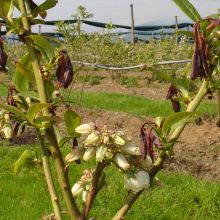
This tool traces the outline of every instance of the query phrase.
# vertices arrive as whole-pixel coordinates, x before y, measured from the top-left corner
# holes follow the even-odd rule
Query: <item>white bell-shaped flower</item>
[[[116,153],[114,157],[114,160],[117,165],[124,170],[128,170],[130,167],[130,165],[125,157],[122,153]]]
[[[123,154],[124,153],[130,155],[138,155],[136,156],[140,155],[140,152],[138,147],[134,144],[130,142],[126,143],[125,145],[120,148]]]
[[[79,181],[75,183],[72,188],[71,191],[74,197],[81,194],[82,193],[84,189],[82,181]]]
[[[96,159],[97,161],[102,162],[107,152],[107,147],[103,145],[99,147],[98,147],[96,151]]]
[[[74,148],[65,158],[65,160],[69,163],[76,161],[80,159],[80,152],[79,148]]]
[[[82,198],[83,202],[86,202],[88,194],[88,191],[86,190],[85,189],[82,193]]]
[[[94,131],[95,126],[96,125],[92,122],[84,124],[78,126],[78,127],[75,128],[75,131],[80,134],[89,134]]]
[[[97,144],[100,138],[99,139],[99,135],[98,135],[94,132],[93,132],[89,135],[88,136],[85,141],[84,144],[86,146],[93,145]]]
[[[11,124],[9,123],[5,123],[2,129],[4,135],[6,139],[8,139],[12,138],[13,134],[13,130]]]
[[[116,134],[112,134],[111,137],[114,143],[121,146],[125,145],[126,142],[120,135]]]
[[[149,174],[145,171],[138,171],[137,173],[131,176],[132,175],[127,175],[124,180],[125,188],[134,192],[138,192],[144,189],[146,189],[150,187],[150,178]]]
[[[91,146],[93,147],[88,147],[85,152],[83,156],[83,160],[87,161],[91,159],[92,157],[96,155],[96,147]]]

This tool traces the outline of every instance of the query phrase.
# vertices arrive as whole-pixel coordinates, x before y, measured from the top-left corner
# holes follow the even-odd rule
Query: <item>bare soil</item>
[[[180,172],[186,174],[195,176],[204,180],[220,181],[220,129],[216,125],[216,120],[209,118],[204,118],[201,124],[197,125],[194,123],[188,124],[185,128],[174,148],[174,155],[169,158],[166,162],[164,166],[167,171],[174,172]],[[109,128],[124,131],[126,135],[134,141],[134,143],[139,144],[139,138],[140,128],[143,123],[144,122],[127,113],[122,113],[108,112],[101,110],[97,111],[82,109],[78,109],[78,112],[82,118],[84,122],[94,121],[98,126],[107,125]],[[147,120],[153,120],[148,118]]]
[[[194,123],[187,125],[174,148],[174,155],[167,160],[164,166],[167,171],[174,172],[179,172],[195,176],[201,179],[211,181],[220,181],[220,129],[216,125],[216,119],[207,117],[202,119],[202,121],[199,126]],[[78,82],[73,85],[72,90],[79,90],[99,92],[111,92],[129,94],[138,95],[154,99],[165,99],[166,93],[169,86],[168,84],[161,83],[156,81],[152,82],[150,76],[143,73],[128,73],[128,75],[137,77],[139,83],[139,87],[131,88],[119,85],[114,79],[113,73],[109,72],[99,72],[91,71],[86,73],[87,74],[98,75],[99,73],[107,77],[97,85],[91,85],[87,83]],[[94,121],[98,126],[107,125],[111,129],[121,130],[137,144],[139,144],[139,136],[140,128],[143,123],[143,121],[127,113],[108,112],[103,110],[96,110],[77,108],[76,111],[81,117],[83,122]],[[26,132],[20,139],[13,141],[18,144],[36,142],[36,137],[34,132]],[[82,72],[79,74],[86,74]],[[152,120],[150,118],[146,120]]]

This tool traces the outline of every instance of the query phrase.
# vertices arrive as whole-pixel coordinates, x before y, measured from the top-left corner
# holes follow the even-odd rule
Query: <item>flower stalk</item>
[[[99,190],[100,190],[99,185],[100,181],[100,177],[102,176],[104,168],[105,168],[106,164],[104,163],[98,162],[95,170],[93,174],[92,183],[92,185],[89,190],[86,201],[84,209],[84,216],[87,220],[88,216],[88,215],[94,200]]]
[[[42,155],[42,160],[44,172],[45,177],[50,195],[54,211],[55,216],[57,220],[62,220],[62,216],[59,202],[54,185],[53,179],[52,177],[50,165],[48,152],[46,148],[45,147],[44,141],[42,136],[41,136],[39,131],[37,129],[37,134],[41,149]]]

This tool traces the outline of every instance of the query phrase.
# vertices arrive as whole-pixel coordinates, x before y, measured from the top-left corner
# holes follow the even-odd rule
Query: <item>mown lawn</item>
[[[126,219],[132,220],[155,219],[185,219],[212,220],[220,219],[220,183],[204,182],[189,176],[185,176],[177,173],[171,174],[163,172],[158,176],[164,185],[162,188],[155,187],[145,193],[141,196],[128,214]],[[30,149],[39,153],[39,150],[36,145],[33,146],[8,147],[6,146],[0,147],[0,219],[5,220],[14,220],[39,219],[44,215],[52,212],[52,208],[44,179],[43,171],[41,165],[35,165],[27,164],[17,176],[12,173],[11,166],[19,156],[25,149]],[[101,192],[96,201],[91,216],[95,216],[97,220],[110,219],[122,202],[126,194],[123,184],[123,175],[114,168],[107,168],[107,185]],[[93,162],[83,164],[82,166],[76,165],[71,166],[69,173],[70,179],[72,184],[79,178],[82,171],[87,165],[93,167]],[[63,150],[64,155],[69,151],[68,147]]]
[[[110,111],[119,112],[127,112],[135,114],[142,116],[149,116],[153,117],[162,116],[166,116],[173,113],[170,100],[158,100],[150,99],[143,97],[139,96],[122,94],[102,92],[103,93],[85,92],[81,93],[77,92],[72,92],[68,99],[75,103],[87,108],[98,109],[102,109]],[[217,115],[217,104],[213,101],[203,101],[199,107],[198,106],[197,112],[202,114],[206,112],[210,114]],[[182,105],[182,109],[186,109],[184,105]]]
[[[101,93],[87,92],[80,93],[78,92],[72,92],[68,95],[67,100],[86,108],[97,109],[103,109],[108,111],[121,112],[127,112],[138,115],[143,116],[157,117],[158,116],[166,116],[173,113],[170,100],[156,100],[147,98],[140,96],[122,94],[102,92]],[[201,103],[197,110],[198,113],[201,114],[207,113],[217,115],[217,104],[213,101],[208,101],[206,100]],[[7,90],[4,86],[0,84],[0,96],[4,96],[7,94]],[[182,104],[183,111],[185,108],[184,104]]]

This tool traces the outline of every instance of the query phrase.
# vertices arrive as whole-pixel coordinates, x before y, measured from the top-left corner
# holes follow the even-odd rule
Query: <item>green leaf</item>
[[[50,59],[50,60],[54,57],[55,53],[55,49],[60,46],[60,42],[58,40],[48,37],[40,35],[29,35],[28,37],[32,39],[33,40],[35,44],[38,48],[40,50],[44,53],[45,57]]]
[[[191,3],[187,0],[173,0],[186,15],[195,22],[195,21],[202,20],[202,18],[199,13]]]
[[[37,92],[31,91],[24,92],[26,91],[15,94],[18,96],[25,97],[30,97],[32,99],[38,100],[39,98]]]
[[[166,136],[175,129],[180,126],[190,121],[195,115],[195,113],[193,112],[177,112],[179,113],[175,113],[169,116],[165,119],[163,124],[162,127],[162,132],[163,136]]]
[[[47,14],[46,11],[47,10],[54,7],[57,4],[58,0],[47,0],[41,4],[33,9],[32,12],[33,15],[36,16],[39,14],[42,18],[45,18]]]
[[[13,79],[14,85],[15,83],[16,88],[19,92],[28,91],[31,83],[33,84],[35,83],[33,70],[32,67],[29,57],[29,54],[25,54],[18,62],[17,61],[16,68],[15,72],[12,77]],[[9,71],[13,71],[13,66],[12,69]]]
[[[12,25],[13,23],[13,19],[12,18],[14,9],[14,5],[13,2],[14,4],[13,0],[11,0],[11,2],[9,10],[7,16],[8,20]]]
[[[173,78],[171,75],[163,71],[158,71],[157,75],[158,73],[158,78],[161,79],[163,79],[168,82],[173,82],[174,79]]]
[[[6,83],[0,82],[0,96],[7,96],[8,89],[8,85],[4,84]]]
[[[75,133],[75,128],[81,124],[81,120],[79,116],[73,111],[69,109],[65,112],[64,117],[65,127],[66,125],[68,135],[73,136],[74,136],[76,132]]]
[[[16,174],[20,173],[19,172],[27,161],[27,160],[36,158],[36,155],[34,151],[29,150],[25,150],[21,155],[17,161],[12,165],[13,172]]]
[[[11,9],[11,5],[13,1],[11,0],[1,0],[0,3],[0,16],[3,20],[7,21],[10,20]]]
[[[24,114],[17,108],[16,107],[4,104],[0,104],[0,109],[2,109],[6,110],[6,111],[14,114],[21,117],[24,121],[26,118],[25,114]]]
[[[50,99],[53,93],[55,88],[54,89],[54,84],[49,80],[45,80],[45,86],[46,92],[48,99]]]
[[[158,116],[160,117],[156,117],[155,120],[156,125],[161,128],[163,123],[165,119],[165,117]]]
[[[28,109],[27,114],[27,118],[30,124],[31,124],[37,127],[41,127],[43,125],[40,123],[35,122],[35,118],[40,111],[45,108],[49,107],[51,105],[48,103],[36,103],[38,104],[34,104]]]
[[[72,139],[72,137],[63,137],[59,142],[59,146],[60,148],[64,146],[66,143]]]
[[[17,62],[16,65],[16,70],[24,77],[30,82],[33,81],[33,75],[29,73],[29,71],[26,66],[19,62]]]

